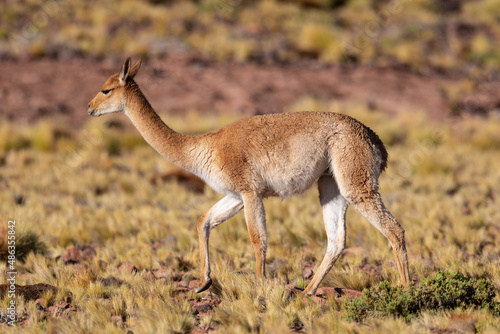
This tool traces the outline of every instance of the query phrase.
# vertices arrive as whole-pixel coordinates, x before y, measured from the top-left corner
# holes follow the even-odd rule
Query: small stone
[[[198,287],[200,283],[200,280],[191,280],[190,282],[189,280],[188,288],[190,289],[194,289]]]
[[[305,279],[309,279],[313,277],[314,273],[312,269],[305,269],[303,272],[303,276]]]
[[[154,272],[154,276],[157,278],[170,278],[171,275],[169,270],[165,268],[160,268]]]
[[[164,246],[165,246],[165,243],[163,242],[156,241],[158,242],[153,243],[152,248],[155,250]]]
[[[98,263],[100,269],[104,271],[106,270],[108,265],[107,262],[103,261],[104,260],[99,260]]]
[[[96,254],[97,253],[94,247],[90,246],[84,246],[81,251],[81,255],[84,260],[89,260],[93,258]]]
[[[146,274],[144,276],[145,279],[148,280],[153,281],[157,279],[157,278],[154,273],[150,270],[148,270]]]
[[[118,315],[115,315],[111,317],[112,322],[113,322],[118,326],[120,326],[122,323],[122,317]]]
[[[130,262],[124,262],[126,263],[122,263],[118,268],[119,271],[125,273],[130,274],[134,274],[138,272],[138,269]]]
[[[46,303],[44,299],[42,298],[40,298],[35,301],[36,307],[39,310],[44,310],[46,309],[44,305],[46,305]]]
[[[62,257],[62,260],[66,263],[70,264],[74,264],[79,262],[83,259],[79,250],[75,248],[71,248],[67,250],[66,250]]]
[[[212,309],[212,306],[208,303],[201,303],[193,306],[195,313],[205,313]]]
[[[363,292],[356,290],[340,288],[336,288],[336,292],[337,290],[340,294],[340,296],[348,300],[351,300],[363,296]]]
[[[70,307],[70,304],[66,302],[62,301],[61,301],[58,306],[61,309],[66,309]]]
[[[59,308],[56,306],[51,306],[47,308],[47,312],[52,315],[53,315],[57,312]]]
[[[97,281],[102,283],[102,285],[107,286],[121,286],[123,283],[124,282],[112,276],[110,277],[105,278],[99,277],[98,276]]]

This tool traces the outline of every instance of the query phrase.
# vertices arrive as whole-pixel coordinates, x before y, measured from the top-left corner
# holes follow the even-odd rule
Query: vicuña
[[[404,230],[383,204],[379,190],[378,178],[387,165],[387,152],[381,140],[371,129],[351,117],[342,114],[327,112],[302,112],[261,115],[243,119],[221,129],[204,135],[192,136],[177,133],[166,125],[151,106],[134,80],[141,65],[141,59],[132,66],[130,57],[123,65],[119,73],[111,76],[88,106],[88,115],[99,116],[110,113],[121,112],[127,115],[146,141],[159,153],[173,162],[200,177],[216,191],[226,195],[198,220],[197,226],[201,261],[201,282],[195,292],[202,292],[210,287],[209,240],[210,231],[243,209],[248,230],[256,259],[257,280],[265,280],[265,261],[267,246],[266,218],[263,199],[272,196],[286,197],[304,192],[317,180],[325,227],[328,239],[326,253],[323,260],[304,293],[310,295],[314,293],[345,247],[346,234],[345,217],[348,205],[352,205],[389,240],[395,253],[401,282],[405,286],[409,284],[409,273]]]

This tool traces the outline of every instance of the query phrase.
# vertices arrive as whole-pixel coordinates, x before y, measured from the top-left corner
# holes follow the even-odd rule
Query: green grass
[[[425,332],[471,326],[479,333],[492,333],[500,329],[500,318],[495,315],[500,284],[499,255],[499,226],[500,171],[498,131],[500,124],[497,119],[465,118],[458,122],[436,123],[413,111],[390,117],[361,105],[341,108],[327,101],[300,99],[290,110],[314,106],[348,113],[370,126],[387,142],[390,156],[388,171],[381,176],[381,193],[389,209],[405,228],[412,279],[421,282],[406,293],[398,288],[399,279],[393,253],[386,239],[354,210],[348,210],[347,247],[361,247],[358,251],[342,255],[322,285],[370,291],[364,298],[378,298],[381,304],[376,307],[368,299],[351,302],[328,299],[323,304],[300,295],[294,296],[284,287],[289,283],[302,288],[308,281],[302,277],[305,265],[318,266],[327,245],[316,188],[286,200],[271,198],[265,201],[269,232],[268,277],[266,284],[256,284],[255,262],[243,215],[239,214],[211,232],[210,250],[214,289],[199,296],[191,290],[180,293],[176,287],[200,276],[196,220],[222,196],[207,188],[203,194],[194,194],[175,183],[154,183],[149,180],[174,167],[142,141],[135,129],[106,127],[105,119],[92,119],[78,134],[50,124],[36,124],[5,135],[0,131],[0,217],[16,218],[19,238],[29,234],[32,241],[23,251],[25,258],[17,262],[18,284],[48,283],[60,288],[58,294],[45,297],[46,308],[68,299],[77,310],[69,313],[48,314],[30,301],[19,301],[18,310],[27,318],[18,332],[70,332],[119,333],[130,330],[137,333],[166,332],[188,332],[192,329],[213,328],[222,333],[302,330],[306,332]],[[179,131],[197,133],[231,122],[233,118],[210,118],[192,113],[189,122],[166,116],[165,120]],[[70,247],[93,246],[96,255],[75,265],[64,263],[59,257]],[[208,301],[220,298],[220,302],[199,317],[191,306],[203,296]],[[165,278],[154,281],[148,280],[148,270],[166,269]],[[139,271],[135,274],[118,271],[118,265],[131,261]],[[364,271],[365,264],[377,269],[376,273]],[[399,305],[390,304],[396,296],[401,296]],[[8,299],[1,297],[0,304],[4,309]],[[348,314],[362,325],[346,320]],[[443,274],[441,270],[457,274]]]
[[[424,278],[417,287],[413,286],[406,288],[392,286],[388,281],[384,281],[374,287],[365,290],[362,297],[346,303],[346,319],[361,322],[371,315],[380,317],[389,316],[401,317],[408,322],[426,310],[438,313],[447,310],[473,308],[489,310],[493,316],[500,316],[500,304],[495,300],[496,290],[492,282],[483,278],[479,279],[469,278],[457,273],[438,271],[435,275]]]

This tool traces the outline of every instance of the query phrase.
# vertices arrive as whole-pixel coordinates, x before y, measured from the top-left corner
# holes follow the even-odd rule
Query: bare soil
[[[137,77],[137,81],[155,109],[162,113],[183,113],[189,110],[210,113],[239,113],[244,116],[285,111],[286,107],[305,97],[312,97],[328,101],[337,100],[341,103],[366,103],[370,108],[379,109],[391,114],[412,110],[420,110],[429,114],[437,120],[451,113],[451,107],[442,87],[458,79],[440,74],[424,75],[412,73],[404,69],[330,66],[310,62],[296,63],[292,65],[246,64],[211,64],[192,57],[164,59],[150,59],[145,61],[142,70]],[[123,59],[111,59],[100,61],[85,59],[76,59],[61,61],[50,59],[35,60],[8,60],[0,62],[0,119],[30,123],[45,117],[54,117],[79,128],[88,118],[87,105],[110,75],[117,72]],[[500,104],[500,94],[491,94],[494,101],[490,99],[484,100],[486,109]]]

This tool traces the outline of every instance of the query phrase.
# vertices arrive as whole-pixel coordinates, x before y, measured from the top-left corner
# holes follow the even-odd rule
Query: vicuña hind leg
[[[261,198],[254,194],[248,194],[243,197],[245,218],[252,245],[253,247],[256,259],[256,269],[257,279],[260,281],[265,278],[265,263],[267,247],[267,237],[266,220],[264,206]]]
[[[387,209],[382,201],[380,194],[374,191],[371,195],[357,199],[351,202],[358,211],[389,240],[395,253],[400,279],[403,286],[408,286],[410,280],[409,275],[409,269],[407,257],[407,252],[405,242],[405,231],[397,221]]]
[[[314,276],[304,292],[307,295],[314,295],[319,285],[330,270],[340,255],[345,246],[346,229],[345,224],[345,215],[348,204],[344,197],[341,196],[336,181],[330,176],[322,176],[318,181],[318,186],[323,214],[323,217],[328,239],[328,243],[326,253],[322,262]]]
[[[201,274],[199,287],[196,289],[196,293],[202,292],[209,288],[212,282],[210,275],[209,252],[208,248],[209,246],[209,239],[210,231],[217,226],[233,216],[241,210],[243,206],[243,201],[239,198],[232,196],[227,196],[218,202],[204,215],[198,220],[197,229],[198,229],[200,253],[201,269]]]

